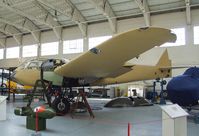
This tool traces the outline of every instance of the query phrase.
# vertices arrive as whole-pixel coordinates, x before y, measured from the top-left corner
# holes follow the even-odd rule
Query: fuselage
[[[37,80],[41,79],[41,68],[45,69],[44,70],[43,75],[43,77],[45,80],[53,82],[56,85],[61,85],[63,80],[63,77],[54,73],[54,69],[57,67],[62,65],[66,63],[66,61],[65,60],[57,59],[35,59],[30,61],[22,63],[13,73],[11,78],[18,83],[24,85],[34,86],[34,85],[36,81]]]

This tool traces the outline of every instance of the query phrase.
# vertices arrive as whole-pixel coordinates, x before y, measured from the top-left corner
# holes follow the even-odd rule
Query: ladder
[[[79,90],[79,94],[78,94],[76,102],[74,106],[71,106],[71,108],[70,112],[72,119],[74,114],[74,113],[78,106],[78,102],[80,101],[80,98],[82,98],[82,101],[85,105],[90,115],[90,117],[94,117],[93,118],[95,117],[89,104],[86,98],[84,91],[84,89],[80,89],[82,90]]]

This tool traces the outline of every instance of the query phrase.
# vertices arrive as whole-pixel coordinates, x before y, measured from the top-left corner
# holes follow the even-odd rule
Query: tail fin
[[[195,66],[197,65],[193,65],[189,64],[185,65],[172,66],[172,65],[171,61],[168,56],[168,52],[167,49],[166,49],[160,58],[157,64],[155,65],[161,70],[166,70],[171,69],[169,70],[174,69],[189,68]]]
[[[157,66],[160,68],[162,68],[171,67],[172,63],[171,65],[171,60],[169,58],[167,48],[163,53],[158,62],[156,65]]]

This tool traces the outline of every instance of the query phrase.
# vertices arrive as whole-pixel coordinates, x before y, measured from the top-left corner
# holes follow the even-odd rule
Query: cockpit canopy
[[[58,59],[49,59],[45,61],[41,64],[41,68],[45,71],[54,71],[55,67],[56,69],[57,67],[62,65],[66,63],[62,60]]]
[[[41,67],[45,70],[55,70],[53,69],[64,64],[68,62],[69,62],[69,60],[61,59],[31,59],[33,60],[28,60],[22,63],[16,70],[29,69],[41,69]]]

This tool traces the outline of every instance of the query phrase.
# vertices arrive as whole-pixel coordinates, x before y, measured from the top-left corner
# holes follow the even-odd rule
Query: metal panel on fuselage
[[[48,81],[51,81],[53,85],[61,86],[62,85],[63,77],[64,76],[60,76],[54,73],[54,71],[44,71],[43,76],[44,79]]]

